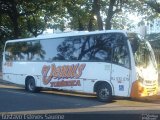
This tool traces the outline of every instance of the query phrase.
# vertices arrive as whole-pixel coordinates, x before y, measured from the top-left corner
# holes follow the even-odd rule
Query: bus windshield
[[[156,67],[155,68],[157,67],[156,62],[153,51],[149,43],[149,42],[146,41],[141,38],[141,37],[134,33],[129,33],[128,36],[129,40],[131,44],[132,49],[135,61],[136,66],[139,67],[147,68],[148,66],[152,64],[152,66]]]

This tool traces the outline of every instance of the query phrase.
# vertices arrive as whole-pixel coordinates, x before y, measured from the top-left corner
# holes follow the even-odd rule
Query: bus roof
[[[40,35],[37,37],[28,38],[20,39],[10,40],[6,41],[6,43],[10,42],[14,42],[29,41],[35,40],[48,39],[53,38],[68,37],[73,36],[88,35],[100,34],[105,33],[122,33],[126,35],[127,35],[127,32],[124,30],[103,30],[101,31],[90,31],[92,32],[86,31],[74,31],[70,32],[58,33],[48,34]]]

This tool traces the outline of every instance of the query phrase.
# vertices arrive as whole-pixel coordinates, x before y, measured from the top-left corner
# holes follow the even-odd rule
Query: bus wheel
[[[105,83],[106,84],[102,83],[98,85],[96,93],[97,93],[97,97],[99,101],[104,102],[110,102],[112,99],[112,91],[110,85],[109,85]]]
[[[37,92],[37,89],[34,78],[29,78],[26,82],[26,86],[25,87],[28,92]]]

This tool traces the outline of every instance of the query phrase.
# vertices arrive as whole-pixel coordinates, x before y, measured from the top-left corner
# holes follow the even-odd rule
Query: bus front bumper
[[[132,85],[130,97],[133,98],[139,98],[149,96],[157,95],[158,93],[158,83],[148,86],[144,86],[139,80],[136,80]]]

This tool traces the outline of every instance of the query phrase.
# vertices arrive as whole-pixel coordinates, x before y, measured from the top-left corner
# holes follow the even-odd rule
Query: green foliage
[[[151,44],[154,49],[158,49],[159,51],[160,47],[160,33],[153,33],[148,35],[147,34],[146,39],[150,41]]]
[[[125,13],[131,13],[136,12],[141,15],[141,14],[146,15],[143,17],[152,18],[156,16],[147,4],[145,0],[138,1],[132,0],[75,0],[44,0],[37,0],[39,1],[31,0],[0,0],[0,7],[1,19],[0,23],[3,28],[4,29],[0,28],[1,34],[1,39],[6,39],[10,38],[11,39],[29,37],[33,36],[37,36],[43,32],[47,28],[55,29],[56,28],[60,28],[62,31],[65,30],[65,26],[75,30],[95,30],[99,29],[100,30],[104,29],[104,25],[108,29],[115,28],[124,29],[126,25],[130,28],[134,27],[127,21],[129,21],[126,17]]]
[[[23,38],[27,37],[36,36],[43,33],[43,31],[47,28],[55,29],[59,28],[60,30],[64,31],[66,27],[75,30],[103,30],[104,28],[109,29],[113,28],[116,29],[130,29],[134,27],[131,21],[127,18],[127,14],[133,13],[137,13],[138,15],[142,15],[144,19],[152,19],[160,15],[156,12],[149,8],[153,7],[153,5],[145,0],[115,0],[37,0],[39,1],[31,0],[0,0],[0,39],[3,44],[5,40],[10,39]],[[157,2],[156,5],[155,6],[159,5]]]
[[[153,33],[146,36],[146,37],[149,41],[153,41],[158,40],[160,41],[160,33]]]
[[[159,0],[147,0],[145,1],[155,12],[160,13],[160,2],[157,1]]]

